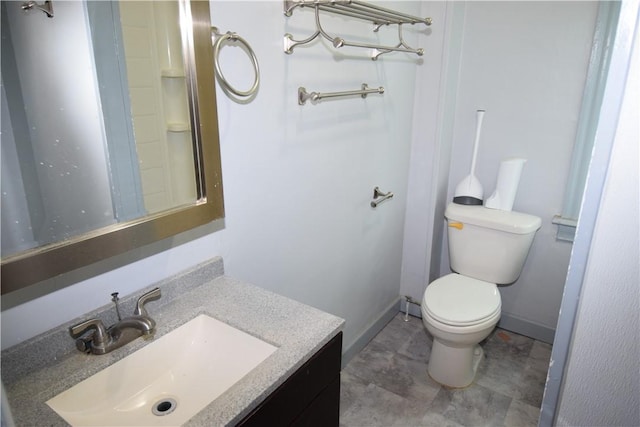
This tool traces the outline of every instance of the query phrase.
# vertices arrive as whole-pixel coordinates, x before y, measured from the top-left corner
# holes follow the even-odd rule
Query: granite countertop
[[[345,321],[330,314],[243,282],[224,276],[221,257],[214,259],[121,300],[121,313],[131,313],[138,296],[155,286],[161,287],[163,298],[146,306],[158,325],[154,340],[201,314],[207,314],[279,348],[252,371],[186,423],[187,426],[234,425],[242,419],[342,329]],[[112,305],[104,307],[2,352],[2,379],[16,425],[68,425],[45,402],[63,391],[148,344],[149,340],[139,339],[108,354],[99,356],[80,353],[75,348],[74,340],[68,335],[68,327],[80,321],[93,317],[102,318],[105,324],[113,323],[115,314]]]

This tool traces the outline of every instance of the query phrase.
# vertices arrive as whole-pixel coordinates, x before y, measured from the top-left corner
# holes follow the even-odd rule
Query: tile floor
[[[356,356],[348,364],[342,371],[340,421],[340,427],[411,426],[497,426],[517,427],[536,426],[551,352],[551,345],[498,328],[482,343],[486,357],[481,363],[474,384],[464,389],[448,389],[431,380],[426,371],[432,340],[419,318],[410,317],[408,322],[404,322],[404,315],[400,313]]]

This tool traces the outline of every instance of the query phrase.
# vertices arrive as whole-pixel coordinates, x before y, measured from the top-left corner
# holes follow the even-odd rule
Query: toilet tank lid
[[[483,206],[462,205],[451,203],[446,207],[445,216],[449,221],[455,221],[465,223],[496,230],[517,234],[529,234],[538,230],[541,225],[541,219],[537,216],[511,211],[507,211],[495,209],[490,209]]]

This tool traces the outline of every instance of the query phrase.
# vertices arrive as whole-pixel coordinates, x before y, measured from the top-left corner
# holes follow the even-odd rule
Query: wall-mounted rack
[[[370,89],[366,83],[363,83],[360,90],[325,93],[315,92],[308,93],[304,87],[298,87],[298,105],[304,105],[308,99],[315,102],[325,98],[352,96],[360,95],[362,98],[366,98],[368,94],[376,93],[380,94],[384,94],[384,88],[382,87]]]
[[[335,48],[346,46],[372,49],[371,59],[375,60],[382,54],[396,51],[410,53],[422,56],[425,50],[419,48],[413,48],[404,41],[402,31],[402,24],[422,24],[429,26],[433,23],[431,18],[422,18],[406,14],[357,0],[284,0],[284,16],[291,16],[295,8],[313,7],[315,11],[316,32],[306,39],[296,41],[290,33],[284,35],[284,52],[290,55],[296,46],[306,44],[321,36],[332,42]],[[383,25],[397,25],[399,43],[394,46],[384,46],[373,44],[350,42],[341,37],[333,37],[323,29],[320,22],[320,11],[356,18],[374,23],[374,32],[378,31]]]

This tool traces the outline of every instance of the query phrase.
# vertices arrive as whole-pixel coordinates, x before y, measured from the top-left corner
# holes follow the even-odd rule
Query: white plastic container
[[[506,159],[501,162],[498,174],[496,188],[492,195],[485,201],[485,207],[492,209],[511,211],[513,206],[520,180],[523,167],[527,159],[519,158]]]

